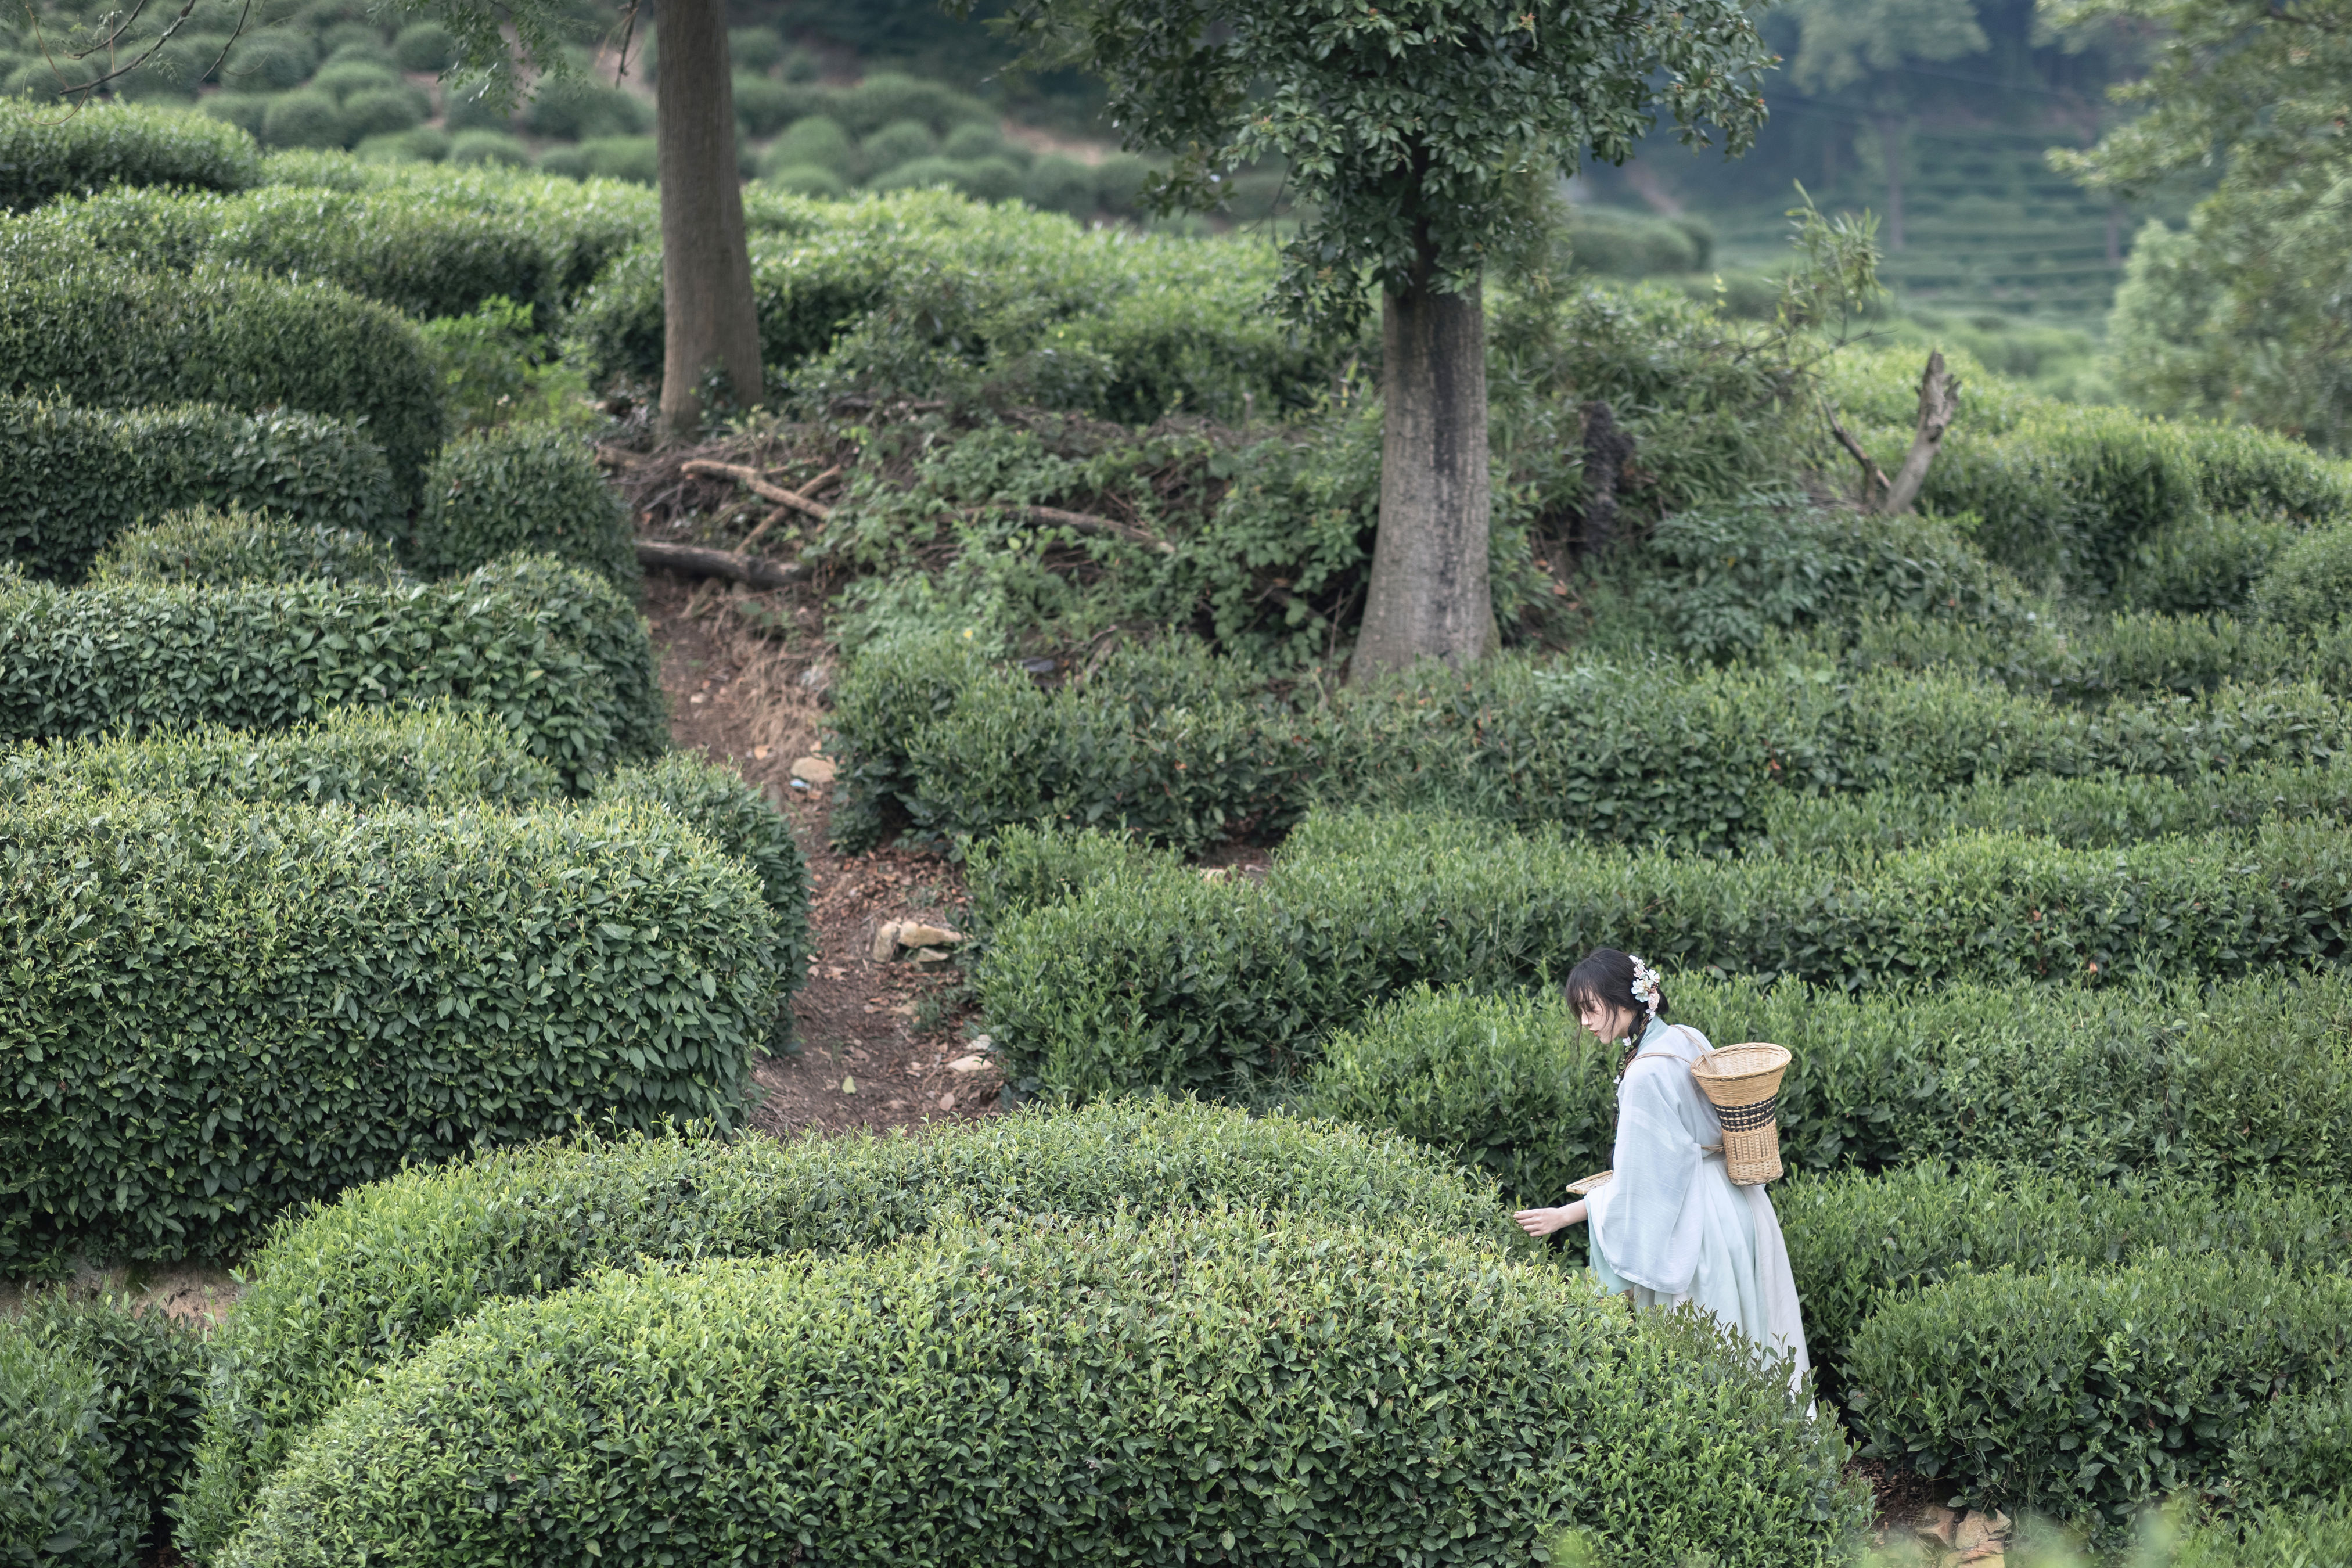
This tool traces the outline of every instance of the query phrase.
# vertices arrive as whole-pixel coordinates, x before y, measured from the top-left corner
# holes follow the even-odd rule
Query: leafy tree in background
[[[1973,0],[1794,0],[1787,8],[1798,26],[1799,46],[1790,66],[1791,79],[1807,91],[1833,92],[1860,82],[1870,85],[1871,118],[1877,132],[1887,189],[1885,243],[1892,251],[1906,248],[1902,166],[1903,132],[1914,96],[1904,80],[1889,73],[1910,62],[1946,62],[1981,53],[1990,47]]]
[[[1486,652],[1493,624],[1488,576],[1490,505],[1482,279],[1487,268],[1535,251],[1549,187],[1584,153],[1621,163],[1665,104],[1687,142],[1706,142],[1717,131],[1734,153],[1749,144],[1764,112],[1757,79],[1771,63],[1740,0],[1596,0],[1507,5],[1464,0],[1304,0],[1238,8],[1198,0],[1012,0],[995,23],[1024,46],[1032,67],[1087,68],[1105,80],[1110,117],[1129,146],[1172,149],[1175,166],[1146,194],[1162,209],[1213,207],[1224,175],[1235,166],[1278,156],[1309,211],[1286,251],[1279,299],[1292,317],[1313,328],[1346,329],[1360,322],[1370,282],[1382,294],[1384,434],[1380,517],[1370,588],[1352,668],[1360,675],[1432,657],[1462,666]]]
[[[2195,209],[2185,235],[2153,226],[2139,240],[2110,326],[2119,375],[2127,392],[2153,411],[2241,419],[2301,434],[2326,450],[2352,450],[2352,0],[2051,0],[2044,14],[2061,26],[2114,17],[2163,29],[2161,51],[2146,79],[2111,89],[2118,101],[2148,107],[2087,152],[2053,151],[2053,165],[2127,197],[2178,175],[2222,165],[2220,187]]]

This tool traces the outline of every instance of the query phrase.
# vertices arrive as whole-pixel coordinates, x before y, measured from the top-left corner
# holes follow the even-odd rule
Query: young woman
[[[1521,1210],[1514,1216],[1525,1232],[1539,1237],[1590,1219],[1591,1268],[1607,1291],[1630,1293],[1636,1305],[1675,1307],[1692,1302],[1756,1342],[1767,1355],[1793,1357],[1792,1388],[1809,1367],[1799,1303],[1780,1227],[1763,1186],[1736,1186],[1727,1176],[1717,1114],[1689,1072],[1690,1064],[1714,1048],[1698,1031],[1662,1021],[1669,1006],[1654,975],[1641,960],[1605,947],[1593,952],[1570,973],[1564,993],[1585,1027],[1601,1039],[1625,1045],[1618,1067],[1618,1113],[1612,1180],[1564,1207]]]

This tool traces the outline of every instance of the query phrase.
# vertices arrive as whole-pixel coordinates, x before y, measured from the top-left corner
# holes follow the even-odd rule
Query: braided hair
[[[1618,949],[1600,948],[1591,952],[1572,969],[1563,984],[1563,995],[1571,1008],[1580,1012],[1587,1005],[1629,1012],[1639,1021],[1616,1067],[1616,1077],[1621,1079],[1638,1052],[1646,1023],[1669,1012],[1669,1003],[1645,963]]]

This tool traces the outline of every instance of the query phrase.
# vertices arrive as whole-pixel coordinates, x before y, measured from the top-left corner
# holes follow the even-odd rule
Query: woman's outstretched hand
[[[1565,1206],[1553,1208],[1534,1208],[1518,1211],[1512,1216],[1521,1228],[1531,1237],[1543,1237],[1586,1220],[1588,1211],[1586,1202],[1580,1201]]]

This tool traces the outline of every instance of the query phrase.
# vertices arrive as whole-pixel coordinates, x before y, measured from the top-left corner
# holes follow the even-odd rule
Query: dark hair
[[[1634,972],[1633,957],[1618,950],[1602,948],[1592,951],[1572,969],[1563,984],[1563,994],[1571,1008],[1580,1011],[1588,1002],[1602,1007],[1630,1011],[1638,1023],[1644,1018],[1644,1004],[1633,994]],[[1656,1016],[1662,1017],[1670,1010],[1668,1002],[1661,985]]]

